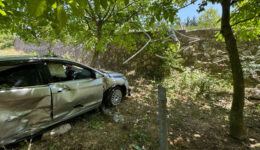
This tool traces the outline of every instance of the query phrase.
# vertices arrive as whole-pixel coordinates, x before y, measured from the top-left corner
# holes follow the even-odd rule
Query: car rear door
[[[94,108],[101,104],[103,96],[103,78],[96,79],[92,71],[82,67],[75,64],[72,64],[68,62],[49,62],[48,64],[49,68],[53,81],[50,85],[52,93],[53,103],[53,118],[55,119],[71,117],[76,115],[87,110]]]
[[[20,134],[29,134],[29,133],[45,124],[48,124],[51,120],[51,94],[49,85],[43,81],[39,71],[38,70],[38,64],[9,64],[1,65],[0,68],[0,145],[5,140],[13,136],[16,136]]]

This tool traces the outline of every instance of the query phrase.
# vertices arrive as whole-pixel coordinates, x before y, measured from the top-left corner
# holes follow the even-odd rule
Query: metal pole
[[[160,150],[168,150],[168,132],[167,119],[166,114],[167,116],[167,110],[166,105],[167,101],[166,96],[166,89],[159,85],[158,88],[158,103],[159,119],[159,130],[160,146]]]

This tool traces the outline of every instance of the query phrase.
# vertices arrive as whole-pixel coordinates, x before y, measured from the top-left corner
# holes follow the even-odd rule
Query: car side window
[[[39,73],[36,67],[36,65],[21,65],[17,66],[1,66],[0,69],[0,89],[10,88],[21,87],[34,86],[43,84],[40,77]]]
[[[75,65],[67,64],[53,63],[49,63],[48,65],[50,73],[54,82],[58,82],[67,81],[75,80],[86,79],[93,78],[92,72],[89,70]]]

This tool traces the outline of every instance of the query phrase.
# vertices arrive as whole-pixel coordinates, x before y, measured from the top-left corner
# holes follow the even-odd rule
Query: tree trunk
[[[97,67],[97,64],[99,57],[100,52],[95,50],[91,61],[91,66],[93,67]]]
[[[96,23],[97,31],[97,41],[95,45],[94,52],[91,63],[91,66],[96,67],[97,67],[97,63],[99,58],[100,51],[97,47],[98,45],[98,41],[99,43],[102,37],[102,24],[103,26],[102,22],[98,22]]]
[[[244,89],[244,81],[242,68],[241,64],[237,47],[236,39],[235,39],[230,23],[230,6],[231,0],[224,0],[221,2],[222,8],[222,9],[221,32],[224,37],[226,45],[226,48],[228,52],[229,56],[232,73],[233,81],[233,98],[232,105],[229,118],[230,120],[230,135],[235,138],[240,139],[242,139],[244,134],[244,123],[243,118],[244,96],[245,96]]]

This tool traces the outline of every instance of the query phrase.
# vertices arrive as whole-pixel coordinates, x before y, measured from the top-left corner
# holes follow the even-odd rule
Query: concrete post
[[[167,117],[167,110],[166,105],[167,101],[166,96],[166,89],[161,86],[158,86],[158,104],[159,120],[159,129],[160,146],[160,150],[168,150],[168,134]]]

